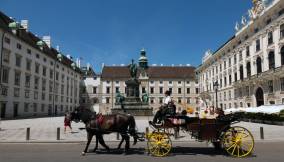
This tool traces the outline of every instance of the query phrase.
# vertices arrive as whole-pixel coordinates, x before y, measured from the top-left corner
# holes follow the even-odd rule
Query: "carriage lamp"
[[[41,40],[37,42],[36,44],[42,51],[45,43],[44,42],[44,41]]]
[[[213,84],[214,89],[216,94],[216,110],[218,107],[218,100],[217,96],[218,88],[219,86],[218,81],[215,81]],[[214,112],[214,109],[213,110]]]
[[[57,54],[57,59],[60,61],[62,61],[62,54],[60,53]]]

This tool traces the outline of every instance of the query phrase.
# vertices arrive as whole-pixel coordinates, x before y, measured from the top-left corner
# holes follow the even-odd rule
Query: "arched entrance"
[[[256,97],[256,101],[257,107],[262,106],[260,105],[264,105],[264,98],[263,89],[259,87],[260,88],[257,88],[255,96]]]

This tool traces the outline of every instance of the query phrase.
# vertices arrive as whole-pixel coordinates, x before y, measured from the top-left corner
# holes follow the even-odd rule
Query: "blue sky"
[[[252,5],[251,0],[153,0],[57,0],[0,0],[0,10],[9,16],[15,18],[19,21],[22,19],[29,19],[29,30],[39,36],[47,35],[51,35],[53,46],[59,45],[61,50],[65,54],[70,54],[74,57],[83,57],[82,63],[90,62],[95,69],[99,71],[103,62],[108,65],[117,64],[128,64],[133,57],[137,61],[141,47],[145,47],[150,64],[162,64],[167,65],[176,64],[190,64],[194,66],[200,65],[202,56],[207,49],[216,50],[234,34],[234,28],[235,22],[240,20],[242,15],[244,15]]]

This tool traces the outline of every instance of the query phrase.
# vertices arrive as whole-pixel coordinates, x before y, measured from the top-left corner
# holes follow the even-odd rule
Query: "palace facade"
[[[230,108],[247,107],[256,107],[261,105],[284,104],[284,0],[276,0],[266,3],[268,1],[253,0],[253,8],[248,11],[248,16],[243,16],[241,24],[237,23],[236,26],[236,34],[232,37],[216,51],[213,53],[208,50],[202,60],[202,64],[196,69],[202,98],[207,101],[208,105],[216,105],[216,96],[217,98],[218,106],[224,109]],[[217,97],[216,95],[216,87],[213,83],[218,83],[217,92]]]
[[[137,78],[141,82],[140,87],[140,95],[146,92],[149,96],[149,104],[153,111],[157,110],[163,102],[164,92],[168,90],[172,92],[172,97],[175,102],[177,106],[177,111],[181,111],[188,106],[195,108],[199,91],[195,76],[195,68],[189,65],[185,66],[158,66],[156,65],[148,66],[148,61],[145,50],[141,50],[139,61]],[[102,112],[106,113],[110,113],[112,109],[115,105],[115,97],[117,92],[125,94],[126,85],[125,82],[131,78],[128,67],[123,65],[121,66],[104,66],[102,70],[101,77],[101,100],[100,107]]]
[[[70,111],[79,105],[79,83],[81,79],[81,74],[80,70],[72,60],[71,58],[63,55],[57,50],[51,47],[51,40],[48,36],[41,39],[29,31],[28,30],[28,21],[23,21],[19,24],[0,11],[0,55],[0,105],[0,110],[1,118],[11,118],[35,116],[57,115],[62,114],[66,111]]]

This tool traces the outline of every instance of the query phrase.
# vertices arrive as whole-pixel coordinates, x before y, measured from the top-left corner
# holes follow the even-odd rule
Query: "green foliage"
[[[255,120],[270,121],[284,121],[284,110],[282,113],[282,116],[280,112],[280,115],[275,114],[271,114],[257,113],[248,113],[244,114],[244,118],[249,119]]]

